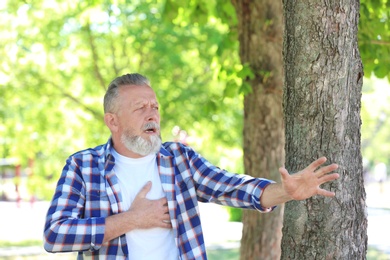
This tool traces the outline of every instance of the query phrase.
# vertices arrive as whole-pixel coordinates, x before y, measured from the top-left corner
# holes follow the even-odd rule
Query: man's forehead
[[[145,98],[140,98],[136,100],[133,100],[133,102],[130,102],[134,105],[142,105],[151,103],[152,104],[158,104],[158,102],[155,98],[151,99]]]
[[[120,87],[120,91],[123,93],[121,94],[126,93],[130,96],[135,98],[142,97],[152,97],[156,98],[156,95],[154,91],[150,86],[146,85],[141,86],[135,85],[127,85],[121,88]]]
[[[131,103],[135,105],[147,103],[158,103],[156,95],[152,88],[148,86],[137,86],[131,85],[133,86],[129,86],[126,88],[122,88],[122,92],[123,90],[125,95],[123,97],[130,101]]]

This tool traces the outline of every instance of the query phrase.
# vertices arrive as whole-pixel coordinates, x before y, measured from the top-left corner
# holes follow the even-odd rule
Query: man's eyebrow
[[[141,100],[133,103],[135,106],[141,105],[145,105],[143,104],[148,103],[143,100]]]
[[[146,105],[150,103],[152,105],[159,105],[158,101],[149,101],[151,102],[144,100],[139,100],[141,101],[134,102],[133,105],[136,106]]]

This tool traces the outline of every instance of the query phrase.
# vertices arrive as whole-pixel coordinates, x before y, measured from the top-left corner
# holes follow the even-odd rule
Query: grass
[[[386,254],[380,250],[377,249],[369,246],[366,254],[367,260],[388,260],[390,256],[387,254]]]
[[[238,260],[239,258],[239,248],[234,248],[236,249],[229,249],[211,250],[207,250],[207,252],[208,260],[222,260],[220,259],[227,260]]]
[[[222,259],[227,260],[239,260],[239,248],[234,248],[232,249],[227,249],[207,250],[208,260],[218,260]],[[38,240],[25,240],[27,241],[16,242],[18,243],[6,241],[0,241],[0,248],[17,247],[40,246],[42,246],[42,241]],[[377,249],[372,247],[368,247],[367,254],[367,260],[385,260],[389,259],[389,255],[388,255]],[[38,256],[32,257],[34,256],[9,256],[11,257],[1,258],[0,259],[14,260],[29,259],[43,259]],[[56,259],[58,259],[59,255],[57,255]]]
[[[237,248],[235,249],[214,250],[208,250],[207,256],[208,255],[208,260],[218,260],[222,259],[227,260],[239,260],[239,249]],[[390,256],[377,249],[372,247],[368,247],[367,254],[366,253],[367,260],[388,260]]]
[[[0,248],[15,247],[21,247],[38,246],[42,246],[42,243],[44,243],[40,240],[25,240],[17,242],[5,241],[0,240]]]

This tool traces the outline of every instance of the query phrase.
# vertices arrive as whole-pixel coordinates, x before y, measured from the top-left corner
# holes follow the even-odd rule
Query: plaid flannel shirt
[[[122,198],[117,178],[113,170],[115,162],[110,152],[111,139],[105,144],[92,149],[87,149],[71,155],[67,160],[58,183],[47,214],[44,230],[44,248],[49,252],[62,252],[79,251],[79,259],[83,259],[83,255],[95,259],[128,259],[128,251],[125,234],[104,244],[105,217],[123,212]],[[168,203],[169,212],[180,259],[207,259],[200,218],[198,202],[209,202],[236,207],[255,209],[261,212],[267,212],[273,209],[263,208],[260,204],[260,197],[264,188],[273,181],[243,175],[233,174],[212,165],[192,149],[180,143],[168,142],[163,144],[157,156],[158,170]]]

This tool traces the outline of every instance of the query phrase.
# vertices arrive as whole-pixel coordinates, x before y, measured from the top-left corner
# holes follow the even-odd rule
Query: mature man
[[[135,73],[121,76],[113,80],[110,84],[104,98],[105,123],[111,132],[111,136],[106,144],[78,152],[69,157],[63,170],[47,215],[44,233],[46,250],[50,252],[78,251],[80,260],[84,256],[90,256],[94,259],[165,259],[207,259],[199,213],[198,202],[212,202],[229,206],[253,209],[263,212],[270,212],[274,206],[292,200],[302,200],[317,194],[332,197],[334,193],[320,188],[320,184],[337,179],[339,175],[333,172],[338,166],[333,164],[319,168],[327,159],[323,157],[316,160],[303,170],[291,176],[286,169],[280,168],[281,184],[265,179],[230,173],[211,164],[191,148],[178,142],[161,143],[159,106],[156,96],[147,79],[142,75]]]

